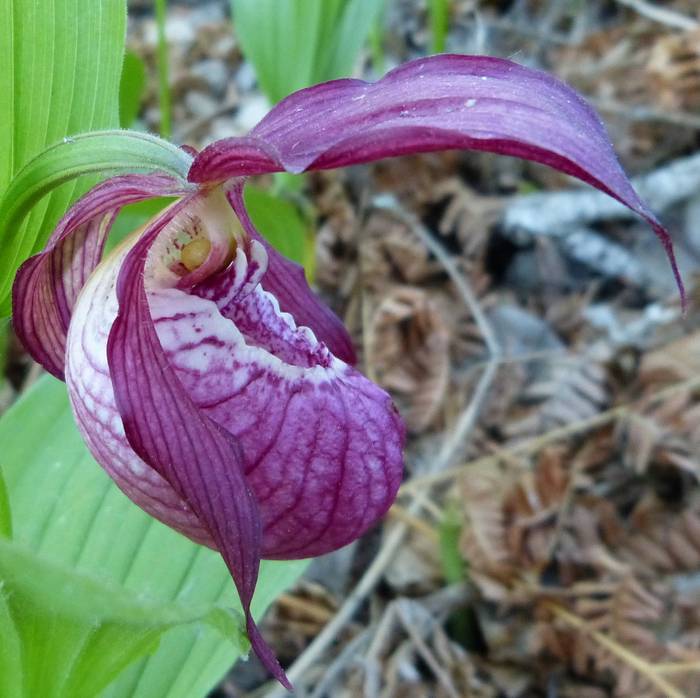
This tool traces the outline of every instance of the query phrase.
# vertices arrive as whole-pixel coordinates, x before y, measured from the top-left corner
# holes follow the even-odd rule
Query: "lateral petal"
[[[166,357],[155,330],[144,283],[144,270],[149,249],[163,228],[188,202],[184,200],[151,225],[126,255],[122,263],[117,284],[119,312],[110,332],[107,348],[108,360],[116,401],[128,441],[136,453],[168,482],[209,532],[232,574],[245,613],[248,633],[253,648],[268,670],[287,688],[291,686],[274,655],[262,638],[251,616],[250,605],[257,579],[261,549],[261,529],[257,504],[244,476],[240,451],[235,439],[206,415],[194,404]]]
[[[180,181],[166,175],[152,174],[148,175],[124,175],[100,183],[75,203],[58,224],[42,252],[28,259],[19,269],[13,287],[13,323],[18,336],[33,358],[59,379],[63,379],[66,337],[72,311],[79,293],[86,281],[101,259],[104,244],[115,217],[123,205],[158,196],[177,196],[187,189]]]

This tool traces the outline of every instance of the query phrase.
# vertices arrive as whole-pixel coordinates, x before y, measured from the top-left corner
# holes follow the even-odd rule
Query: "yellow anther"
[[[211,248],[211,242],[206,238],[201,237],[194,239],[184,246],[181,252],[181,261],[188,271],[193,271],[200,267],[205,262],[209,255]]]

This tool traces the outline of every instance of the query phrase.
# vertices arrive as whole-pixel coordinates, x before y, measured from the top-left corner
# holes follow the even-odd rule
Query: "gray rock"
[[[193,65],[191,69],[192,75],[202,79],[216,96],[222,96],[226,90],[229,80],[229,74],[226,66],[223,61],[216,59],[204,59]]]
[[[208,117],[215,113],[220,105],[219,101],[208,94],[197,90],[192,90],[186,94],[184,102],[187,109],[193,117],[198,119]]]

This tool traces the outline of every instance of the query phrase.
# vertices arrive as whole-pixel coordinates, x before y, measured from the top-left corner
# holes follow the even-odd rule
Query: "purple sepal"
[[[238,442],[193,403],[166,357],[155,330],[144,285],[144,269],[148,252],[159,233],[176,213],[187,206],[186,198],[150,225],[125,258],[117,282],[119,312],[110,332],[107,348],[108,362],[117,405],[128,441],[136,453],[168,482],[211,534],[234,579],[245,615],[248,633],[253,649],[271,674],[291,691],[291,686],[273,653],[263,640],[251,616],[250,606],[258,575],[262,534],[257,504],[244,475]]]
[[[373,84],[358,80],[336,80],[298,91],[281,101],[246,137],[223,139],[208,146],[195,158],[187,178],[193,182],[214,182],[245,175],[285,170],[293,172],[341,167],[399,155],[448,149],[484,150],[540,162],[580,179],[611,195],[647,220],[666,249],[683,299],[685,295],[667,231],[638,197],[617,160],[604,127],[594,110],[572,89],[550,75],[500,58],[459,55],[439,55],[406,63]]]
[[[56,227],[43,251],[25,261],[17,273],[12,292],[13,306],[13,322],[16,333],[31,356],[50,373],[63,381],[66,336],[73,307],[80,290],[101,259],[105,241],[115,217],[123,205],[158,196],[174,196],[183,194],[183,184],[165,174],[119,176],[98,184],[73,205]]]
[[[294,317],[297,324],[306,326],[313,330],[317,338],[325,343],[334,355],[350,365],[358,363],[352,340],[343,323],[333,312],[310,288],[306,280],[303,267],[281,255],[256,229],[245,207],[242,190],[244,185],[238,182],[228,193],[229,200],[235,212],[249,236],[264,245],[268,258],[268,267],[264,281],[264,287],[278,299],[281,310],[288,312]]]

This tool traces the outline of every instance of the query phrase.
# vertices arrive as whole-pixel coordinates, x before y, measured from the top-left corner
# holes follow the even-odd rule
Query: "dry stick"
[[[700,660],[696,660],[694,661],[664,662],[654,664],[654,670],[659,674],[673,674],[695,672],[700,672]]]
[[[541,436],[528,439],[509,448],[504,450],[512,456],[519,455],[527,455],[537,452],[545,445],[607,424],[624,415],[635,407],[635,403],[628,403],[610,409],[596,415],[550,431]],[[503,459],[501,452],[473,460],[459,466],[430,474],[415,477],[400,488],[399,496],[413,493],[416,489],[427,488],[439,483],[449,480],[462,474],[468,469],[493,465]],[[700,387],[700,377],[695,377],[672,385],[660,391],[650,398],[650,404],[655,403],[683,390],[693,390]]]
[[[617,2],[634,10],[644,17],[671,27],[689,31],[700,27],[700,23],[692,18],[668,9],[663,8],[649,3],[644,0],[617,0]]]
[[[380,678],[380,665],[379,656],[383,651],[389,640],[391,634],[393,634],[396,623],[396,605],[392,601],[385,610],[379,622],[376,627],[376,631],[373,639],[365,655],[363,663],[365,675],[364,682],[364,696],[374,696],[379,694]]]
[[[684,694],[657,672],[654,665],[634,654],[621,645],[602,633],[593,629],[582,619],[555,603],[547,602],[545,607],[566,623],[588,636],[652,683],[661,691],[666,698],[685,698]]]
[[[436,544],[439,542],[439,536],[435,528],[420,518],[411,514],[399,505],[394,504],[388,512],[390,516],[406,524],[410,527],[418,531],[425,537],[431,540]]]
[[[382,574],[397,553],[410,527],[401,521],[388,534],[379,552],[335,616],[323,629],[286,673],[292,683],[297,682],[327,649],[355,614],[359,607],[380,581]],[[482,405],[495,376],[498,364],[495,358],[487,365],[479,381],[469,404],[460,417],[449,439],[445,441],[433,464],[433,470],[439,471],[448,467],[475,424]],[[440,250],[438,258],[444,265],[447,261],[446,271],[456,285],[482,332],[488,348],[497,355],[500,351],[494,335],[467,280],[463,277],[439,244],[433,240]],[[413,228],[423,240],[424,236],[432,237],[415,218],[401,211],[393,197],[386,197],[382,206],[395,212]],[[408,514],[415,516],[429,497],[429,488],[416,494],[406,510]],[[268,694],[268,698],[282,698],[287,695],[283,688],[276,687]]]
[[[362,651],[364,645],[369,643],[371,628],[367,628],[350,641],[343,649],[336,659],[329,666],[322,679],[311,694],[309,698],[322,698],[329,690],[336,680],[349,664],[357,658],[357,654]]]
[[[411,617],[409,616],[410,610],[409,603],[401,599],[398,603],[398,616],[402,625],[412,641],[416,649],[445,690],[452,698],[460,698],[450,678],[442,668],[422,636],[416,629]]]

